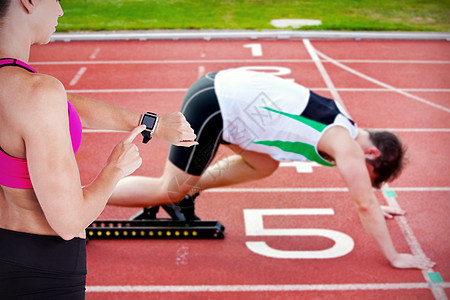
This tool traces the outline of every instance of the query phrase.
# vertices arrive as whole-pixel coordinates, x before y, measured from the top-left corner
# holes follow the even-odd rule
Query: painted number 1
[[[246,48],[250,48],[251,50],[252,56],[257,57],[263,56],[261,44],[257,43],[253,43],[255,44],[247,44],[242,47]]]
[[[330,248],[322,250],[306,251],[283,250],[275,249],[269,246],[263,241],[250,241],[246,242],[247,247],[253,252],[268,257],[286,259],[326,259],[340,257],[345,255],[351,252],[354,246],[354,241],[350,236],[338,231],[327,229],[306,229],[302,228],[276,229],[265,229],[263,223],[263,216],[322,215],[334,215],[333,209],[329,208],[319,208],[315,209],[244,209],[244,218],[246,233],[247,236],[321,236],[332,240],[336,243]]]

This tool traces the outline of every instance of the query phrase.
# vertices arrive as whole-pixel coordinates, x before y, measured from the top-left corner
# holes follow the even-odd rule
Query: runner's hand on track
[[[435,264],[435,262],[433,262],[428,258],[427,257],[417,256],[409,254],[402,254],[400,253],[391,263],[392,266],[396,268],[403,269],[412,268],[425,269],[423,270],[431,269]]]
[[[196,136],[193,130],[190,125],[186,120],[184,116],[181,112],[176,112],[161,116],[160,116],[153,136],[159,139],[167,142],[174,145],[179,146],[183,146],[188,147],[199,144],[195,140]]]
[[[402,209],[390,206],[381,206],[381,208],[383,212],[385,218],[390,219],[394,217],[395,216],[401,216],[405,215],[406,211],[402,210]]]
[[[140,167],[142,163],[142,159],[139,154],[139,149],[133,142],[137,135],[138,135],[146,128],[145,125],[141,125],[131,130],[127,136],[114,147],[111,154],[108,159],[107,163],[111,164],[117,168],[122,171],[121,174],[122,177],[128,176]]]

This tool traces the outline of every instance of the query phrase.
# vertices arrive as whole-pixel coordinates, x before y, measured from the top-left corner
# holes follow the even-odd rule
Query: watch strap
[[[149,131],[145,130],[140,133],[143,135],[143,141],[141,141],[145,144],[149,142],[152,138],[151,133]]]
[[[157,114],[150,112],[146,112],[148,113],[144,113],[141,118],[140,125],[145,124],[144,119],[147,115],[149,117],[155,118],[152,128],[147,127],[146,130],[142,131],[141,133],[143,136],[143,140],[142,142],[146,144],[147,143],[152,139],[152,135],[158,122],[158,118]]]

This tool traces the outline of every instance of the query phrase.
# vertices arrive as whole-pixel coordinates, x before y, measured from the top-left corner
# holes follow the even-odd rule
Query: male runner
[[[141,177],[129,177],[122,180],[117,186],[108,204],[145,207],[177,202],[188,218],[195,219],[192,200],[203,190],[235,184],[267,177],[277,169],[280,161],[314,161],[326,167],[336,166],[355,204],[363,225],[375,241],[386,258],[395,268],[429,268],[435,264],[428,259],[408,254],[401,254],[396,251],[388,231],[382,210],[373,191],[373,187],[379,188],[383,183],[392,181],[401,173],[406,148],[394,134],[384,131],[372,131],[359,129],[339,104],[332,100],[320,96],[300,85],[268,74],[236,69],[232,69],[208,74],[199,79],[187,92],[181,110],[196,133],[198,145],[190,148],[171,146],[163,175],[159,178]],[[228,145],[236,154],[209,166],[220,144]]]

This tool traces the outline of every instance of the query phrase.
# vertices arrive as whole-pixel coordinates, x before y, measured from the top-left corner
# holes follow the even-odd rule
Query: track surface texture
[[[292,79],[318,93],[342,102],[360,128],[392,129],[408,144],[410,162],[400,178],[377,193],[380,203],[400,206],[408,214],[386,221],[398,251],[428,256],[438,264],[431,270],[400,270],[391,268],[361,225],[356,210],[336,170],[309,164],[284,163],[272,176],[263,180],[205,192],[197,199],[196,212],[203,220],[218,220],[227,228],[224,240],[90,240],[88,246],[87,299],[447,299],[450,294],[450,222],[447,215],[450,210],[450,183],[448,155],[450,148],[450,43],[445,41],[383,40],[243,40],[234,40],[54,42],[48,45],[33,47],[30,64],[40,72],[52,75],[61,80],[67,90],[140,112],[153,111],[162,114],[178,111],[185,91],[201,74],[226,68],[243,67],[277,74],[283,78]],[[123,137],[125,133],[85,130],[82,145],[77,155],[83,185],[89,183],[101,169],[114,145]],[[145,162],[136,175],[161,176],[169,145],[154,138],[149,144],[139,146]],[[141,210],[136,208],[120,208],[108,206],[99,219],[127,219]],[[275,251],[252,250],[256,242],[264,242],[267,248]],[[216,159],[229,155],[228,150],[220,148]],[[255,219],[264,223],[255,236]],[[307,229],[312,229],[307,236],[303,236]],[[333,246],[342,246],[340,251]]]

